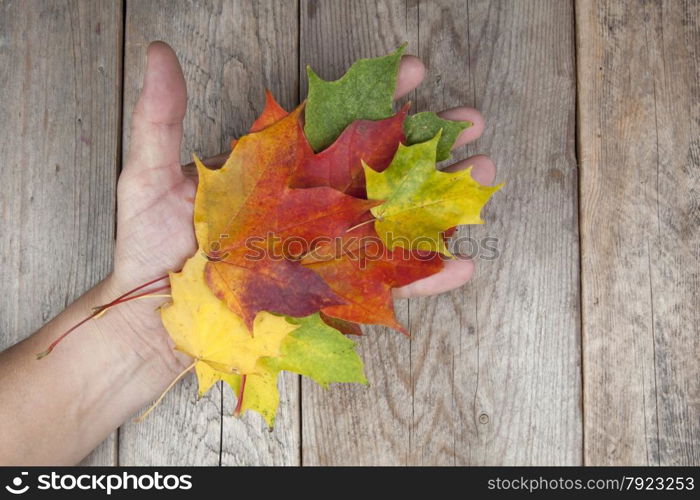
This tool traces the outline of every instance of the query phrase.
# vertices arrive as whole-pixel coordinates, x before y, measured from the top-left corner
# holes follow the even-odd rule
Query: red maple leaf
[[[382,324],[406,333],[406,329],[397,321],[394,313],[391,289],[405,285],[439,272],[444,266],[440,254],[432,252],[411,251],[398,247],[391,251],[386,248],[371,225],[363,225],[346,233],[339,241],[338,245],[325,244],[318,247],[302,260],[303,264],[317,273],[345,303],[323,307],[322,312],[328,316],[355,323]]]
[[[315,155],[308,157],[294,174],[290,185],[296,187],[328,186],[356,197],[366,198],[365,180],[362,165],[363,161],[375,170],[380,172],[387,168],[394,156],[399,144],[405,141],[403,125],[409,107],[408,103],[402,110],[392,117],[379,121],[359,120],[349,125],[332,145]]]

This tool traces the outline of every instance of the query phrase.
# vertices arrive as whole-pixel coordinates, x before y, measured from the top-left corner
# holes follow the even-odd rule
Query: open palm
[[[174,270],[179,270],[196,249],[192,218],[196,181],[184,174],[180,162],[180,152],[187,101],[186,84],[176,55],[168,45],[162,42],[153,42],[148,49],[148,59],[143,88],[132,116],[130,148],[118,185],[118,218],[114,278],[120,293]],[[473,275],[474,265],[468,258],[448,261],[442,272],[394,291],[397,298],[441,293],[463,285]],[[148,348],[171,352],[171,346],[153,306],[135,302],[119,308],[135,324],[133,330],[145,332],[136,339],[129,339],[136,349]],[[396,96],[401,97],[415,88],[423,80],[424,68],[418,58],[404,55],[400,66]],[[484,127],[483,119],[476,109],[461,107],[439,113],[447,119],[471,121],[474,125],[463,132],[454,145],[458,147],[479,137]],[[492,184],[495,174],[494,164],[486,156],[476,156],[450,166],[451,171],[473,165],[472,176],[483,184]]]

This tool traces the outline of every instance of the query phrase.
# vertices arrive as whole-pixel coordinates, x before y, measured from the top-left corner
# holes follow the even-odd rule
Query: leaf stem
[[[120,300],[150,285],[158,282],[170,277],[167,273],[166,275],[161,276],[143,284],[121,295],[111,302],[115,302]],[[107,304],[109,305],[113,303]]]
[[[128,298],[129,295],[157,282],[169,277],[169,275],[164,275],[147,282],[121,295],[109,303],[94,308],[92,313],[73,326],[54,341],[49,346],[46,350],[36,355],[36,358],[39,360],[49,355],[62,340],[78,328],[90,320],[98,317],[108,309],[113,306],[131,299],[135,299],[164,289],[170,286],[157,288],[157,289]]]
[[[36,359],[39,360],[49,355],[53,350],[62,340],[79,327],[91,319],[92,319],[98,315],[100,311],[95,311],[90,315],[82,320],[78,323],[72,327],[60,336],[53,342],[49,346],[46,350],[36,355]]]
[[[240,415],[242,408],[243,399],[245,388],[247,377],[247,375],[241,375],[241,382],[240,391],[239,391],[237,404],[234,410],[234,416]]]
[[[167,393],[174,387],[176,383],[180,380],[192,369],[193,369],[198,361],[196,358],[192,363],[179,374],[175,378],[163,392],[159,397],[147,410],[147,411],[140,416],[134,419],[135,422],[140,422],[144,420],[160,403],[164,398]]]
[[[378,219],[372,218],[355,225],[351,227],[345,231],[346,233],[372,222],[376,221]]]
[[[98,313],[93,317],[97,318],[101,316],[111,308],[117,305],[134,300],[145,298],[170,297],[170,295],[157,294],[157,292],[163,291],[171,287],[168,284],[149,291],[128,297],[117,299],[107,304],[95,307],[94,310]]]

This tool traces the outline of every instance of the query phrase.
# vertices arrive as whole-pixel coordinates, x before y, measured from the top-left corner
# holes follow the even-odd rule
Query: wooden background
[[[484,136],[457,156],[488,153],[498,165],[498,180],[507,182],[485,211],[486,226],[462,229],[474,238],[498,238],[499,259],[480,262],[475,280],[455,293],[398,304],[400,316],[414,334],[411,340],[378,327],[360,341],[371,387],[335,386],[326,391],[295,376],[284,376],[281,411],[275,431],[268,434],[260,417],[230,418],[233,400],[218,390],[196,403],[194,380],[183,382],[144,424],[127,423],[87,459],[85,464],[225,464],[434,464],[509,465],[700,464],[700,1],[613,0],[187,1],[0,1],[0,184],[2,225],[0,236],[0,349],[29,335],[112,269],[116,186],[121,157],[128,146],[129,117],[139,91],[147,43],[158,38],[172,45],[181,58],[190,94],[182,161],[193,151],[208,157],[225,149],[230,137],[242,134],[262,107],[262,89],[268,86],[288,109],[305,96],[304,66],[308,62],[326,78],[337,78],[355,58],[382,55],[408,40],[409,51],[421,57],[430,71],[424,84],[410,96],[417,110],[467,105],[481,109],[488,121]]]

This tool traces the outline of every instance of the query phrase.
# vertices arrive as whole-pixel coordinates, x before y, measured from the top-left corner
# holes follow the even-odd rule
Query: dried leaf
[[[377,171],[381,171],[389,165],[400,143],[405,142],[403,126],[408,108],[406,105],[399,113],[386,119],[377,121],[362,120],[354,121],[347,127],[333,144],[319,153],[308,158],[295,173],[292,180],[292,187],[329,186],[350,195],[361,198],[366,198],[365,182],[362,162],[369,164]]]
[[[288,322],[293,330],[280,345],[280,356],[259,359],[254,375],[247,375],[245,387],[240,404],[242,413],[249,409],[259,412],[271,428],[273,424],[279,400],[277,385],[277,375],[283,370],[307,376],[324,387],[333,382],[353,382],[367,384],[363,364],[355,350],[355,344],[341,333],[324,323],[317,313],[304,318],[280,318]],[[211,370],[210,367],[202,367],[198,373],[200,384],[200,394],[204,393],[218,380],[223,380],[228,383],[238,397],[241,393],[241,377]]]
[[[344,299],[345,304],[325,307],[322,312],[328,316],[355,323],[384,325],[407,334],[407,330],[397,321],[394,312],[391,289],[427,277],[440,271],[444,267],[441,258],[437,253],[411,251],[398,247],[392,251],[387,249],[369,224],[349,232],[342,240],[341,253],[333,245],[322,245],[302,261],[305,266],[319,274],[337,295]]]

